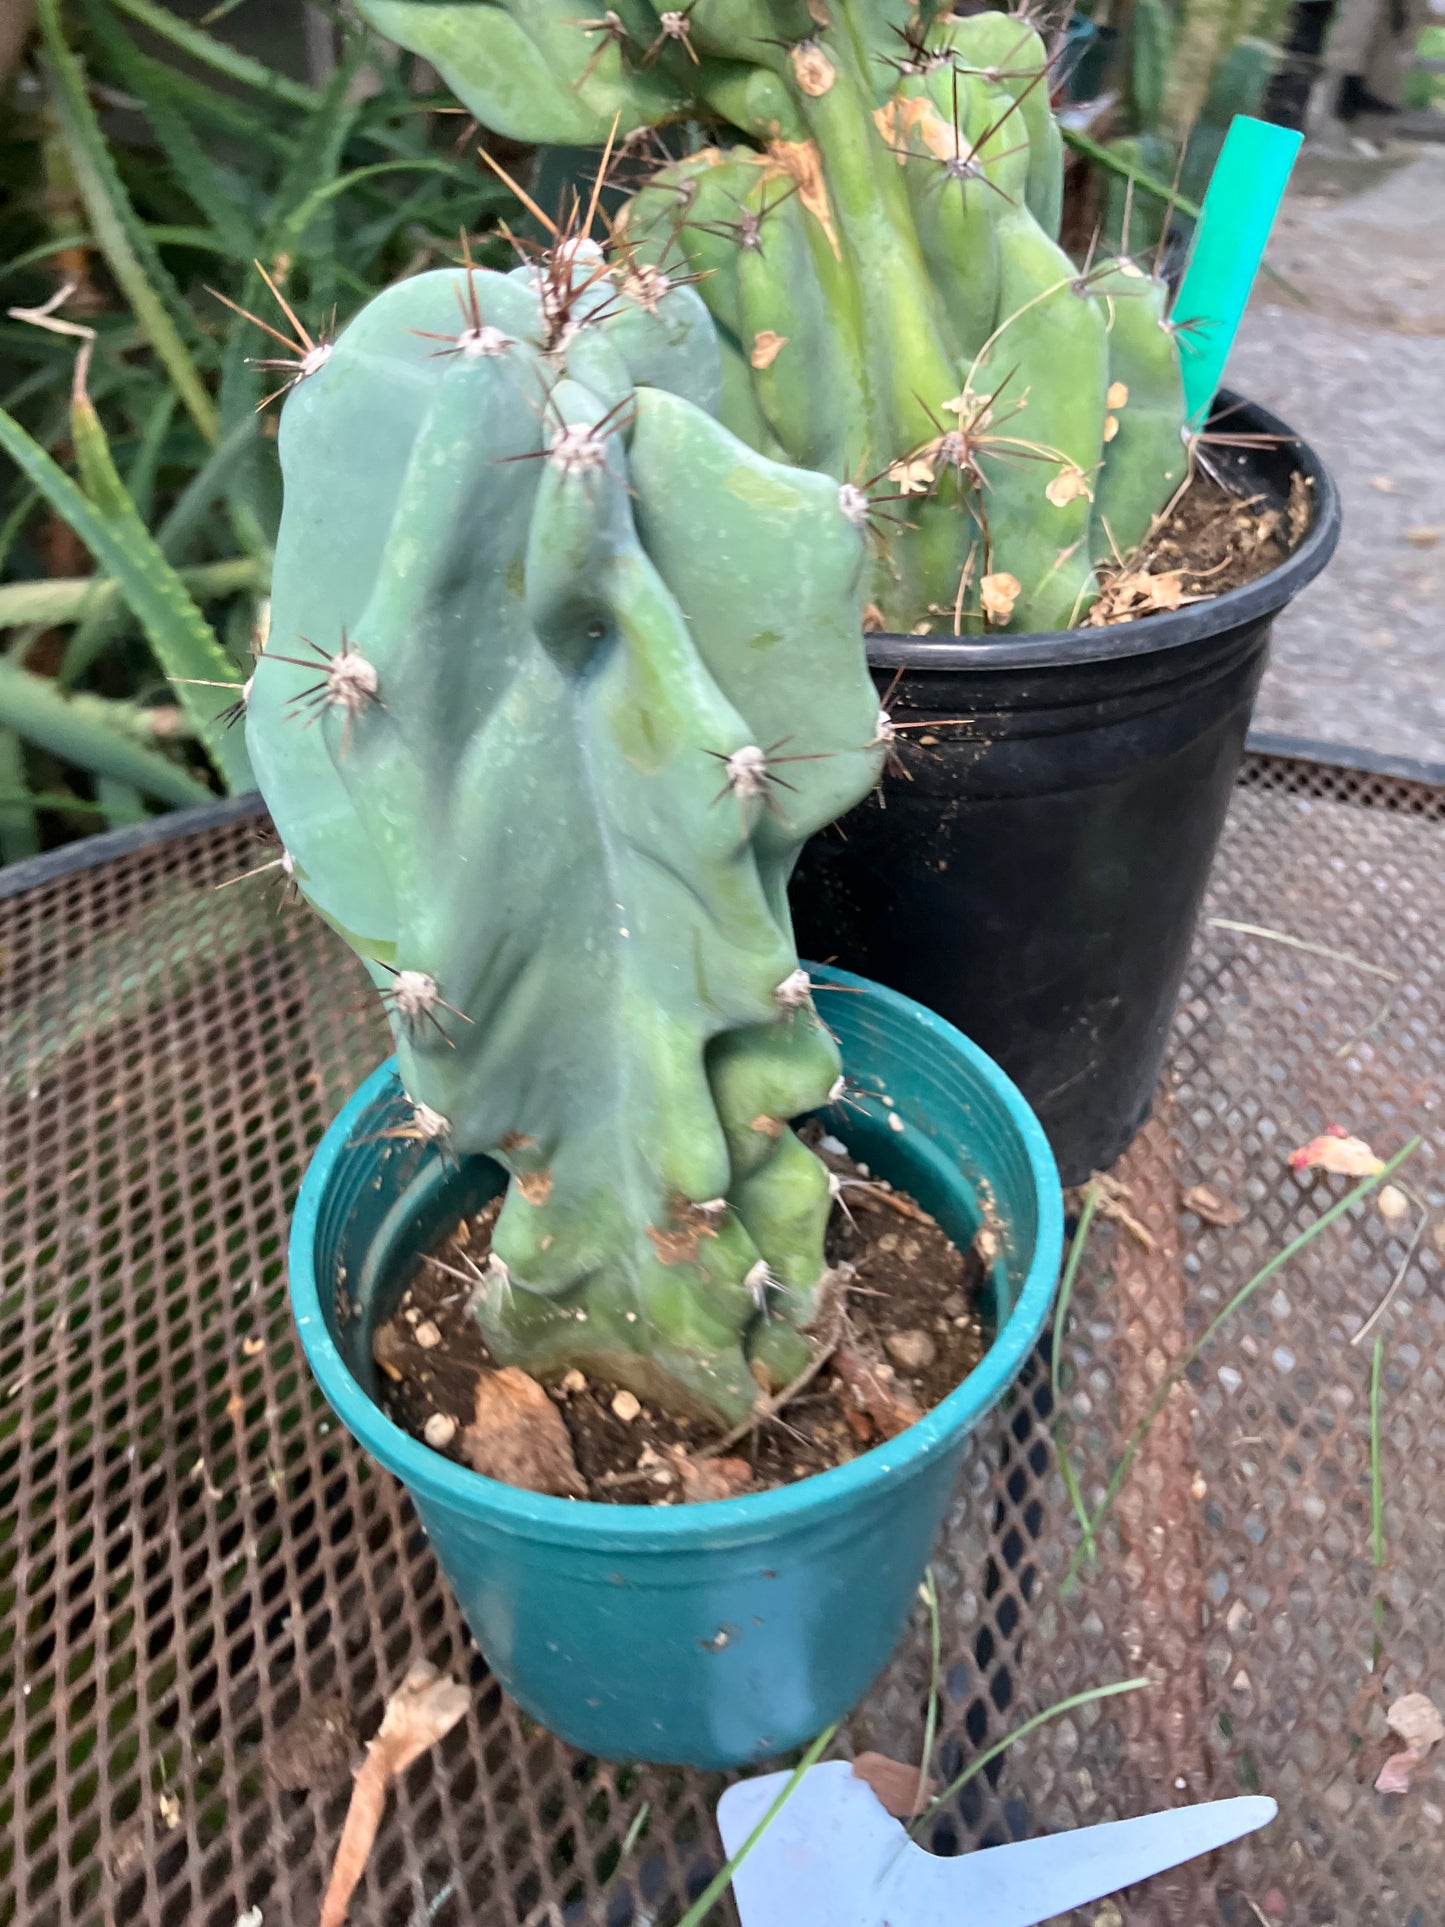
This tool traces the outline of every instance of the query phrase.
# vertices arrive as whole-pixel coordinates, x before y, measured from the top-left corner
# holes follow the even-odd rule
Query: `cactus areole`
[[[1050,106],[1050,53],[1026,18],[990,11],[959,20],[924,0],[697,0],[680,13],[632,0],[604,13],[568,0],[359,0],[377,29],[432,61],[481,124],[516,139],[581,145],[672,123],[666,141],[676,155],[700,125],[714,142],[658,169],[625,211],[625,237],[646,261],[705,274],[698,286],[720,331],[723,421],[757,450],[827,472],[846,484],[871,536],[868,624],[896,632],[960,634],[1067,629],[1085,616],[1097,592],[1096,567],[1134,549],[1187,473],[1189,456],[1176,320],[1163,282],[1127,257],[1121,257],[1077,264],[1057,245],[1063,177],[1062,140]]]
[[[672,1410],[733,1424],[807,1365],[833,1315],[824,1250],[829,1178],[786,1121],[827,1101],[842,1067],[795,954],[785,886],[802,842],[867,793],[883,753],[858,620],[866,542],[832,478],[782,466],[743,444],[716,420],[719,351],[695,290],[643,279],[577,240],[513,274],[439,270],[392,287],[363,310],[286,400],[279,439],[285,482],[268,650],[258,660],[247,707],[247,742],[297,887],[362,957],[388,1006],[407,1100],[395,1133],[436,1141],[442,1155],[491,1154],[512,1176],[474,1308],[493,1356],[547,1381],[578,1366]]]

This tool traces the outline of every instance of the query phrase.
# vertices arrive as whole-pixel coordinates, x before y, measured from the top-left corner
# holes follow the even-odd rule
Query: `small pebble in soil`
[[[417,1324],[414,1334],[416,1343],[424,1349],[433,1349],[441,1343],[441,1333],[435,1322],[428,1319]]]
[[[939,1308],[942,1314],[950,1318],[955,1318],[966,1313],[968,1309],[967,1302],[963,1294],[957,1291],[953,1291],[944,1295],[940,1302]]]
[[[641,1404],[635,1395],[626,1389],[618,1391],[611,1402],[611,1410],[616,1417],[625,1423],[630,1423],[637,1419],[641,1411]]]
[[[892,1359],[905,1370],[919,1371],[931,1364],[936,1354],[936,1347],[933,1339],[921,1329],[910,1329],[888,1334],[885,1339],[885,1347]]]
[[[433,1413],[426,1419],[423,1429],[423,1436],[426,1444],[435,1450],[441,1451],[451,1445],[456,1435],[458,1428],[456,1419],[444,1413]]]
[[[584,1392],[587,1388],[587,1380],[585,1376],[580,1370],[573,1368],[567,1371],[560,1382],[560,1388],[564,1393],[574,1394]]]

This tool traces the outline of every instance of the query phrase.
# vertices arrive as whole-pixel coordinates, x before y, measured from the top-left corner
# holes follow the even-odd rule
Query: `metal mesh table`
[[[286,1215],[312,1142],[384,1042],[364,977],[315,919],[280,903],[273,872],[218,892],[214,886],[267,859],[253,820],[233,807],[197,830],[54,873],[0,902],[4,1181],[0,1385],[0,1921],[43,1927],[315,1922],[356,1755],[408,1661],[422,1655],[473,1683],[472,1714],[398,1789],[351,1917],[361,1924],[666,1926],[718,1864],[710,1809],[721,1782],[679,1771],[619,1767],[573,1755],[504,1700],[469,1642],[407,1503],[339,1434],[306,1377],[284,1303]],[[976,1779],[932,1843],[943,1851],[1258,1787],[1278,1796],[1282,1817],[1264,1836],[1078,1917],[1098,1927],[1438,1927],[1445,1904],[1445,1769],[1429,1766],[1403,1798],[1374,1791],[1388,1699],[1418,1689],[1445,1705],[1445,1260],[1438,1217],[1423,1230],[1386,1318],[1380,1422],[1385,1563],[1371,1558],[1369,1345],[1350,1343],[1400,1273],[1415,1226],[1366,1208],[1326,1233],[1240,1311],[1164,1405],[1105,1530],[1098,1565],[1064,1598],[1059,1584],[1078,1536],[1059,1469],[1045,1357],[975,1441],[935,1568],[944,1637],[938,1770],[949,1772],[1035,1711],[1093,1684],[1147,1672],[1154,1687],[1046,1726]],[[1268,927],[1394,973],[1206,924],[1200,931],[1156,1116],[1117,1171],[1151,1247],[1117,1222],[1090,1238],[1061,1363],[1069,1450],[1092,1500],[1169,1367],[1246,1278],[1344,1187],[1289,1172],[1286,1151],[1336,1121],[1387,1151],[1423,1131],[1409,1183],[1439,1201],[1434,1131],[1445,1069],[1445,887],[1439,863],[1445,790],[1279,758],[1252,757],[1236,797],[1209,914]],[[907,1641],[850,1726],[845,1744],[917,1758],[930,1675],[922,1610]],[[1245,1212],[1232,1230],[1205,1225],[1180,1203],[1204,1182]]]

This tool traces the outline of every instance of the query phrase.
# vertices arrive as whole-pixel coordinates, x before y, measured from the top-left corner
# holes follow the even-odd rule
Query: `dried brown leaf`
[[[466,1712],[470,1698],[468,1690],[424,1661],[416,1661],[387,1701],[380,1727],[355,1778],[352,1796],[320,1914],[320,1927],[342,1927],[353,1892],[362,1875],[378,1831],[390,1783],[450,1730]]]
[[[474,1419],[461,1432],[460,1445],[468,1463],[479,1473],[515,1487],[560,1497],[585,1498],[586,1488],[576,1464],[566,1426],[560,1412],[541,1385],[517,1367],[483,1373],[477,1382]]]
[[[1408,1747],[1426,1751],[1445,1739],[1445,1720],[1433,1702],[1425,1694],[1413,1692],[1398,1697],[1387,1710],[1386,1719],[1389,1728],[1403,1740]]]
[[[1206,1223],[1227,1229],[1242,1222],[1246,1214],[1230,1200],[1208,1185],[1198,1184],[1181,1193],[1181,1204]]]
[[[1410,1791],[1415,1771],[1424,1763],[1427,1756],[1424,1750],[1407,1747],[1389,1756],[1381,1768],[1375,1780],[1375,1788],[1382,1793],[1403,1794]]]
[[[844,1387],[845,1411],[850,1400],[855,1409],[869,1420],[874,1430],[884,1439],[895,1437],[919,1420],[922,1414],[910,1396],[899,1391],[877,1363],[852,1345],[840,1344],[832,1354],[830,1366]]]
[[[933,1796],[936,1784],[930,1779],[925,1779],[917,1766],[896,1761],[881,1753],[869,1751],[856,1756],[852,1763],[853,1776],[863,1780],[869,1785],[884,1808],[894,1818],[906,1820],[919,1811]]]
[[[684,1501],[688,1503],[702,1503],[729,1499],[750,1491],[754,1483],[752,1468],[745,1459],[724,1457],[709,1460],[695,1461],[679,1453],[674,1461],[682,1483]]]
[[[1016,601],[1022,591],[1022,585],[1016,577],[1006,572],[997,572],[983,576],[980,583],[981,605],[989,621],[1001,625],[1010,621]]]

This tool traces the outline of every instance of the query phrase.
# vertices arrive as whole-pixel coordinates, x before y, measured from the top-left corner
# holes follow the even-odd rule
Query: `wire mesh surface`
[[[217,892],[215,885],[266,859],[251,824],[236,822],[73,872],[0,903],[4,1220],[0,1361],[0,1922],[306,1927],[315,1921],[359,1750],[410,1660],[422,1655],[473,1684],[471,1715],[397,1790],[351,1917],[360,1924],[666,1927],[718,1864],[711,1811],[721,1780],[584,1760],[537,1729],[499,1694],[465,1633],[406,1500],[339,1433],[308,1381],[284,1304],[284,1228],[310,1145],[385,1044],[365,979],[316,919],[282,902],[272,872]],[[1047,1356],[975,1440],[935,1569],[943,1627],[937,1774],[950,1774],[1031,1713],[1094,1684],[1148,1673],[1153,1688],[1055,1721],[979,1776],[934,1833],[936,1849],[990,1843],[1247,1789],[1275,1794],[1282,1816],[1264,1835],[1075,1917],[1096,1927],[1437,1927],[1445,1908],[1445,1771],[1433,1763],[1404,1797],[1374,1791],[1389,1699],[1419,1689],[1445,1708],[1445,1342],[1441,1218],[1388,1220],[1371,1205],[1328,1232],[1241,1309],[1163,1406],[1102,1534],[1099,1564],[1060,1596],[1078,1534],[1060,1473]],[[1090,1237],[1062,1355],[1063,1433],[1090,1504],[1170,1367],[1253,1271],[1346,1187],[1289,1171],[1287,1150],[1338,1122],[1387,1153],[1420,1130],[1409,1186],[1438,1205],[1445,888],[1439,863],[1445,791],[1303,763],[1253,758],[1235,800],[1208,914],[1267,927],[1389,972],[1206,924],[1200,931],[1157,1114],[1118,1169],[1143,1237],[1109,1221]],[[931,1672],[923,1610],[842,1743],[917,1759]],[[1384,1565],[1372,1564],[1370,1342],[1350,1343],[1398,1277],[1385,1337],[1379,1429]],[[1202,1182],[1245,1213],[1233,1229],[1202,1223],[1180,1200]]]

